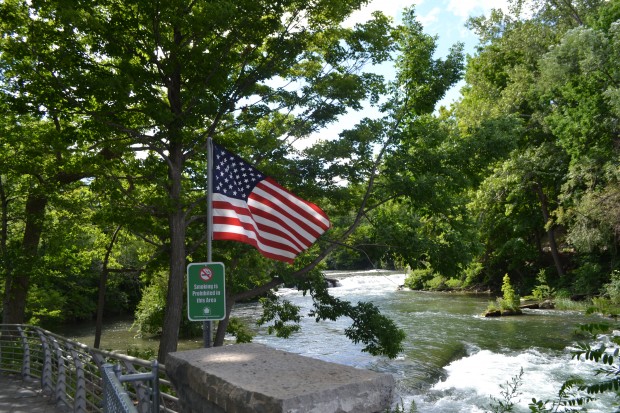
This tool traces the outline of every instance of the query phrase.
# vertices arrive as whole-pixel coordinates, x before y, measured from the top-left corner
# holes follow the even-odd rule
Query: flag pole
[[[212,138],[208,136],[207,141],[207,148],[208,152],[207,159],[208,163],[207,174],[207,216],[208,226],[207,249],[207,261],[211,263],[212,257],[212,245],[213,229],[212,225],[213,221],[213,208],[212,204],[213,192],[213,145]]]
[[[207,221],[208,225],[207,232],[207,262],[211,262],[212,258],[213,214],[212,200],[213,188],[213,144],[211,136],[207,137],[207,214]],[[208,348],[212,347],[212,321],[203,321],[203,335],[204,347]]]

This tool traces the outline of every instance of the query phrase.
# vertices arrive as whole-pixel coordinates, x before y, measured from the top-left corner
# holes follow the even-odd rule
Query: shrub
[[[227,327],[226,332],[236,337],[236,343],[247,343],[252,342],[254,335],[245,323],[240,319],[236,317],[230,317]]]
[[[135,319],[133,327],[136,327],[139,336],[156,336],[160,335],[163,327],[163,322],[165,311],[167,291],[167,277],[163,272],[153,277],[151,284],[144,289],[142,298],[138,304],[135,314]],[[179,333],[179,337],[187,338],[194,337],[200,337],[202,334],[202,323],[192,322],[186,317],[182,317]],[[182,314],[186,314],[187,310],[185,300]]]
[[[532,290],[532,294],[533,298],[539,301],[543,301],[553,297],[555,293],[555,290],[547,284],[546,273],[545,269],[541,269],[537,276],[537,280],[539,284]]]
[[[463,287],[463,282],[460,280],[456,278],[451,278],[446,281],[446,286],[451,289],[459,289]]]
[[[607,298],[601,297],[594,297],[592,300],[592,306],[586,310],[588,314],[598,313],[603,315],[612,317],[616,318],[620,314],[620,310],[619,306]]]
[[[445,290],[447,287],[447,283],[446,285],[447,279],[443,276],[435,273],[434,277],[425,283],[425,289],[432,290]]]
[[[145,360],[152,360],[156,358],[157,352],[152,348],[139,348],[134,346],[130,346],[132,347],[127,348],[126,353],[127,355]]]
[[[572,272],[575,278],[573,285],[574,291],[578,291],[588,295],[596,295],[598,292],[604,281],[605,273],[600,264],[588,262],[586,262]]]
[[[611,279],[609,283],[603,285],[602,292],[604,295],[608,297],[612,304],[620,304],[620,271],[614,270],[611,275]]]
[[[510,282],[509,274],[505,274],[503,278],[502,288],[503,298],[500,303],[500,307],[503,309],[512,310],[518,309],[520,302],[520,298],[515,292]]]
[[[507,312],[511,312],[520,313],[521,311],[519,308],[520,302],[520,298],[515,292],[513,288],[510,283],[510,279],[507,273],[503,278],[503,282],[502,287],[503,297],[496,298],[496,302],[491,302],[487,308],[487,312],[501,311],[502,313]]]
[[[483,264],[479,262],[475,261],[467,266],[464,271],[465,281],[464,285],[468,286],[473,285],[482,280],[480,280],[483,268]]]
[[[570,299],[571,295],[572,295],[570,290],[564,289],[560,289],[556,291],[555,296],[556,299]]]
[[[137,307],[135,314],[135,318],[134,325],[137,329],[140,336],[152,336],[159,335],[162,329],[165,309],[167,286],[165,277],[156,275],[153,279],[151,284],[144,289],[142,298]]]
[[[427,282],[433,278],[434,274],[432,268],[426,268],[422,269],[415,269],[410,272],[407,276],[404,282],[405,286],[410,289],[415,290],[421,290],[425,288]]]

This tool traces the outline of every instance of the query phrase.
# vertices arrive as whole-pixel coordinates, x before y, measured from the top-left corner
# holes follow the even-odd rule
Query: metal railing
[[[91,348],[35,326],[0,324],[0,373],[18,374],[25,380],[34,378],[40,380],[42,390],[57,402],[61,402],[75,413],[104,412],[104,378],[106,374],[105,365],[114,365],[113,374],[134,408],[139,413],[159,413],[164,412],[177,413],[180,407],[172,385],[166,375],[164,366],[134,357]]]
[[[138,413],[124,387],[116,375],[113,364],[105,364],[103,367],[104,371],[103,378],[103,394],[104,398],[103,402],[105,413]]]

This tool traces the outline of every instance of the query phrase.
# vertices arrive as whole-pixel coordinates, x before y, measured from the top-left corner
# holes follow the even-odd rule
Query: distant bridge
[[[77,413],[96,412],[123,413],[179,413],[179,404],[175,392],[167,376],[163,365],[129,356],[91,348],[35,326],[0,324],[0,374],[4,382],[8,378],[27,383],[30,388],[40,386],[41,391],[59,410]]]

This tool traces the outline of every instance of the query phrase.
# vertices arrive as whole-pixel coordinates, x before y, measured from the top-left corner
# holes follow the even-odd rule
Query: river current
[[[330,288],[331,295],[354,302],[367,301],[374,303],[386,315],[395,321],[407,334],[403,352],[397,358],[375,357],[361,351],[362,346],[351,343],[342,333],[350,324],[350,320],[317,322],[307,315],[312,306],[311,299],[295,289],[279,289],[277,294],[302,308],[301,331],[286,340],[268,335],[265,328],[257,329],[254,341],[276,348],[319,359],[392,374],[397,382],[395,402],[405,407],[407,412],[413,403],[417,413],[488,412],[493,398],[501,399],[502,388],[522,371],[519,394],[514,400],[517,412],[528,412],[528,404],[533,397],[540,400],[554,400],[563,382],[576,375],[588,378],[594,377],[596,365],[572,359],[571,348],[577,343],[573,333],[579,324],[596,321],[591,318],[575,312],[548,310],[525,310],[525,314],[519,317],[485,318],[481,316],[492,298],[487,296],[409,291],[397,288],[404,283],[405,274],[401,272],[365,271],[361,272],[327,272],[326,277],[338,279],[338,286]],[[117,343],[124,332],[117,326],[104,329],[101,348],[127,348],[134,345],[142,348],[144,343]],[[258,318],[261,311],[259,304],[243,304],[235,307],[232,314],[251,323]],[[613,399],[608,396],[587,405],[589,413],[610,412]],[[87,331],[67,332],[69,336],[88,345],[93,345]],[[179,343],[179,349],[194,348],[201,344],[194,341]]]

